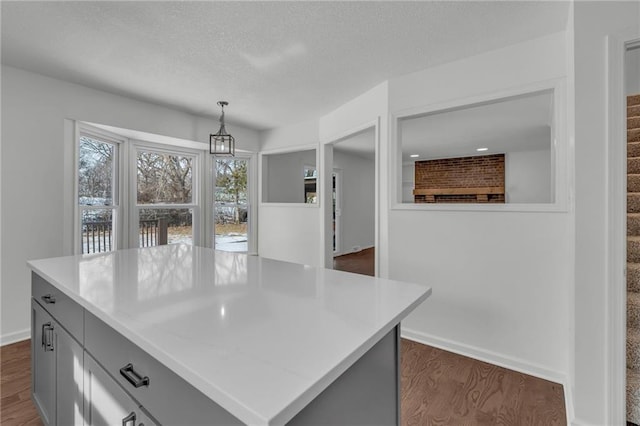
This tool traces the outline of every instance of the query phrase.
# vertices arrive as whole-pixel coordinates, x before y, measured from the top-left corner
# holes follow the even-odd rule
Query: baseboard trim
[[[485,362],[556,383],[562,384],[565,398],[565,408],[567,415],[567,424],[575,424],[572,399],[568,377],[564,374],[521,359],[502,355],[491,351],[441,338],[425,333],[401,327],[401,337],[417,342]]]
[[[21,331],[10,333],[0,336],[0,346],[2,346],[18,342],[29,339],[31,335],[30,329],[26,329]]]

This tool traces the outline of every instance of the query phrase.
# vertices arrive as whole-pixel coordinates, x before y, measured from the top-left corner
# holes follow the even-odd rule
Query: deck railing
[[[113,248],[113,233],[111,221],[96,221],[94,222],[84,222],[82,229],[82,253],[97,253],[111,251]],[[166,245],[168,241],[168,220],[164,219],[146,220],[142,220],[139,225],[140,247],[147,247],[159,245]]]

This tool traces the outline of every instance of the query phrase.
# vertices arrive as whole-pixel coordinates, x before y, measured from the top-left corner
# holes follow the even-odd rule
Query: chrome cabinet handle
[[[54,350],[53,341],[53,332],[54,328],[51,323],[52,322],[42,323],[42,346],[45,352]]]
[[[132,411],[131,413],[122,419],[122,426],[127,426],[127,423],[132,422],[133,422],[133,426],[135,426],[136,417],[135,412]]]
[[[45,303],[50,304],[55,304],[56,300],[54,296],[50,294],[46,294],[46,295],[41,296],[41,298]]]
[[[133,367],[134,366],[130,363],[120,369],[120,374],[136,388],[143,386],[149,386],[149,377],[145,376],[144,377],[134,371]]]

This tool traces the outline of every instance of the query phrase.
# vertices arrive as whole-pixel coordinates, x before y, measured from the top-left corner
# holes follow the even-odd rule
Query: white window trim
[[[116,193],[113,198],[113,207],[105,206],[105,209],[113,210],[113,248],[116,249],[124,248],[124,230],[127,225],[127,216],[124,212],[123,203],[123,196],[127,181],[127,174],[123,165],[127,164],[126,161],[126,138],[80,122],[75,123],[73,135],[73,146],[72,150],[73,160],[73,184],[71,185],[72,191],[73,209],[72,244],[71,246],[73,254],[82,254],[82,243],[81,236],[82,232],[81,213],[82,207],[78,204],[79,196],[78,180],[79,154],[79,141],[81,134],[95,137],[96,139],[115,144],[117,148],[117,161],[114,176],[116,183],[114,190]],[[67,193],[64,200],[67,201]]]
[[[135,248],[139,247],[139,209],[143,208],[154,209],[192,209],[192,237],[193,245],[200,246],[207,244],[207,239],[204,234],[206,217],[203,213],[207,210],[202,202],[202,187],[207,186],[201,184],[201,180],[208,180],[207,174],[203,168],[205,151],[182,147],[172,147],[168,145],[130,139],[128,148],[129,154],[129,174],[130,178],[128,196],[128,215],[129,219],[128,236],[128,247]],[[192,203],[174,204],[163,203],[144,205],[137,205],[137,155],[138,151],[146,151],[193,157],[194,161],[192,175]]]

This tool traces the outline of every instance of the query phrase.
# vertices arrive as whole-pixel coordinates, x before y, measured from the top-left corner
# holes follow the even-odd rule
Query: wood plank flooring
[[[0,350],[0,424],[9,426],[20,425],[43,425],[30,397],[31,387],[31,372],[30,339],[13,344],[2,346]]]
[[[334,269],[349,272],[372,276],[375,276],[374,257],[374,248],[369,248],[358,252],[334,257]]]
[[[511,425],[515,426],[534,425],[547,426],[567,424],[563,389],[561,385],[407,340],[402,339],[401,382],[401,409],[403,426],[423,425],[427,426],[500,425]]]

